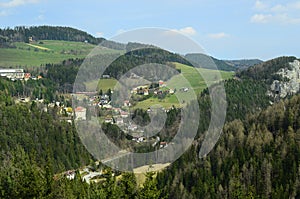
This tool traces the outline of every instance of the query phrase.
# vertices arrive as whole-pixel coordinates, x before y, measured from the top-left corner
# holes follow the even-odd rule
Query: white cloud
[[[197,34],[197,32],[194,28],[190,27],[184,27],[186,28],[177,29],[173,29],[165,31],[164,34],[169,35],[175,35],[182,34],[188,36],[192,36]]]
[[[207,36],[213,39],[221,39],[229,36],[229,35],[223,32],[219,32],[221,33],[216,33],[210,34]]]
[[[250,21],[253,23],[266,23],[270,22],[273,16],[270,14],[256,14],[252,16]]]
[[[260,11],[260,13],[255,13],[249,20],[253,23],[265,23],[263,24],[269,23],[290,24],[296,24],[300,23],[300,16],[299,12],[300,8],[300,1],[292,2],[284,4],[277,4],[269,5],[261,1],[257,0],[254,6],[257,11]]]
[[[278,14],[274,15],[268,14],[256,14],[251,17],[251,22],[254,23],[272,23],[289,24],[299,24],[300,22],[300,18],[291,17],[287,14],[283,13],[285,14]]]
[[[296,2],[289,4],[289,6],[294,8],[295,9],[300,10],[300,1]]]
[[[280,5],[282,4],[278,4],[276,5],[271,8],[270,7],[270,11],[275,12],[287,12],[289,10],[288,7],[289,6]]]
[[[1,10],[3,11],[0,11],[0,17],[8,16],[9,14],[9,12],[5,10]]]
[[[268,8],[268,5],[264,3],[261,1],[257,0],[255,3],[255,7],[254,5],[255,9],[260,10],[264,10]]]
[[[176,31],[185,35],[187,35],[191,36],[196,34],[197,33],[195,29],[192,27],[184,27],[186,28],[182,28],[178,30],[176,30]]]
[[[28,4],[38,3],[41,0],[11,0],[7,2],[0,2],[0,7],[5,7],[7,8],[16,7]]]

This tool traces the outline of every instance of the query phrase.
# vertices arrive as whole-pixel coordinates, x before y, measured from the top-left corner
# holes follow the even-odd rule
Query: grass
[[[176,95],[170,95],[163,99],[161,100],[156,97],[152,97],[148,99],[138,103],[133,107],[136,108],[147,109],[152,106],[154,105],[158,105],[158,104],[165,108],[169,108],[173,106],[174,105],[175,107],[179,107],[180,105],[177,98],[176,99]]]
[[[172,77],[166,84],[168,88],[175,89],[177,90],[176,95],[169,95],[162,100],[153,97],[138,103],[134,108],[138,108],[147,109],[153,105],[159,104],[165,108],[169,108],[173,106],[178,107],[184,104],[197,97],[201,92],[203,90],[209,85],[216,83],[218,79],[218,74],[220,74],[223,79],[228,79],[233,77],[234,72],[221,71],[198,68],[191,67],[180,63],[176,63],[176,68],[181,70],[181,74]],[[188,92],[179,91],[182,87],[190,88]],[[205,81],[203,77],[207,80]]]
[[[0,48],[0,67],[14,67],[25,66],[29,67],[36,66],[40,66],[49,63],[53,63],[55,64],[71,58],[84,58],[97,46],[92,44],[81,42],[62,41],[52,40],[42,40],[42,41],[29,44],[22,42],[18,42],[14,43],[17,48]],[[115,53],[120,51],[104,48],[101,49],[101,53]]]
[[[85,82],[86,89],[89,91],[94,91],[96,88],[99,92],[101,88],[103,92],[105,92],[109,89],[114,90],[115,85],[117,84],[117,80],[113,78],[108,78],[110,79],[104,79],[96,80],[89,82]]]
[[[170,163],[166,163],[164,164],[154,164],[150,166],[151,165],[147,165],[140,167],[136,168],[133,170],[135,175],[138,186],[142,186],[145,182],[146,178],[146,175],[144,175],[148,172],[153,172],[155,173],[153,177],[156,178],[158,172],[163,170],[166,167],[170,165]]]

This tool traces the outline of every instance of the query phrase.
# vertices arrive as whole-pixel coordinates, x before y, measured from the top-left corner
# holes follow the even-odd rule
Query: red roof
[[[86,110],[84,107],[78,106],[80,107],[75,108],[75,112],[82,112]]]

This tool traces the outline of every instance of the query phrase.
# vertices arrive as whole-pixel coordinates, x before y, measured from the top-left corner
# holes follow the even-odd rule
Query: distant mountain
[[[185,55],[185,58],[192,63],[193,63],[194,66],[204,68],[211,69],[215,69],[216,65],[219,70],[230,71],[236,71],[237,69],[237,68],[221,60],[208,56],[204,54],[198,53],[191,53],[193,54],[189,54]]]
[[[257,59],[243,59],[239,60],[221,60],[228,64],[236,68],[241,69],[241,70],[246,69],[252,66],[262,63],[264,61]]]

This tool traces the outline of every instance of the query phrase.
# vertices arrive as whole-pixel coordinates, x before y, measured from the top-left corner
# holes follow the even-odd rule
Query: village
[[[157,82],[149,84],[137,86],[128,91],[131,93],[131,98],[123,101],[117,106],[112,106],[112,95],[114,91],[109,89],[106,93],[102,92],[85,92],[71,93],[69,99],[82,101],[84,105],[76,105],[72,107],[70,103],[67,104],[62,101],[58,100],[46,103],[44,103],[44,99],[32,99],[29,97],[22,96],[16,99],[16,103],[26,103],[35,102],[40,105],[41,109],[45,112],[49,112],[51,110],[55,110],[56,114],[58,114],[60,119],[69,122],[71,125],[75,119],[75,121],[83,121],[90,120],[90,114],[88,113],[88,109],[95,108],[100,111],[97,117],[100,123],[116,125],[126,134],[130,134],[132,138],[131,141],[138,143],[151,143],[152,147],[164,148],[168,146],[168,143],[157,136],[151,138],[147,138],[143,129],[132,120],[133,111],[136,109],[135,106],[138,102],[151,98],[151,97],[161,99],[174,95],[177,92],[188,92],[189,88],[185,87],[179,88],[168,88],[167,83],[162,80],[157,81]],[[20,80],[22,81],[35,80],[39,80],[43,78],[42,76],[33,76],[29,73],[25,73],[23,69],[0,69],[0,77],[8,79],[12,81]],[[161,107],[162,111],[168,112],[172,107],[169,109]],[[148,106],[147,111],[148,115],[153,110]],[[111,76],[105,75],[102,79],[109,79]]]
[[[132,137],[132,141],[139,143],[151,142],[153,147],[158,145],[160,149],[161,148],[167,147],[168,143],[162,140],[162,142],[158,136],[156,137],[148,138],[144,136],[145,131],[132,121],[132,116],[135,109],[134,105],[139,101],[154,97],[162,99],[167,96],[174,95],[176,92],[188,92],[189,88],[181,88],[177,91],[176,88],[168,88],[164,81],[160,80],[158,82],[147,85],[142,85],[135,87],[130,90],[131,95],[131,99],[126,99],[116,106],[112,104],[112,99],[113,90],[109,90],[105,93],[89,92],[84,92],[73,94],[72,95],[78,100],[86,102],[84,106],[79,106],[75,107],[74,111],[75,121],[83,121],[88,120],[88,116],[87,112],[90,107],[97,107],[100,113],[98,118],[101,123],[111,124],[116,125],[126,134],[130,134]],[[165,112],[169,112],[169,110],[174,108],[166,109],[161,106],[161,110]],[[152,111],[151,107],[147,107],[147,112],[149,115]],[[65,112],[70,113],[70,108],[66,108]]]
[[[46,103],[45,104],[44,99],[32,99],[29,97],[20,97],[16,99],[16,103],[26,103],[26,104],[34,102],[40,106],[43,112],[54,112],[58,115],[60,120],[73,124],[73,122],[85,122],[91,119],[87,109],[96,108],[99,110],[98,121],[105,124],[117,125],[125,134],[129,134],[132,137],[130,141],[135,145],[149,144],[156,149],[162,149],[167,147],[170,143],[161,139],[161,137],[157,135],[150,137],[145,136],[144,130],[132,120],[132,115],[135,108],[134,106],[138,101],[145,100],[151,97],[162,99],[168,96],[174,95],[177,92],[188,92],[190,88],[183,87],[178,89],[174,88],[168,88],[166,82],[160,80],[158,82],[146,85],[141,85],[133,88],[129,91],[132,97],[129,99],[123,101],[122,104],[116,107],[112,105],[112,95],[114,91],[109,89],[107,92],[81,92],[69,94],[70,98],[83,102],[81,106],[80,105],[72,107],[70,104],[68,105],[64,102],[59,100]],[[78,171],[82,178],[82,180],[88,183],[93,182],[100,182],[108,172],[100,166],[103,162],[98,161],[92,166],[90,165],[82,168]],[[42,76],[33,76],[29,73],[25,73],[23,69],[0,69],[0,77],[9,79],[11,81],[15,81],[19,80],[23,81],[34,80],[39,80],[43,78]],[[69,170],[61,174],[71,181],[76,177],[76,170]],[[168,112],[173,108],[167,109],[161,107],[161,111]],[[146,110],[148,114],[152,111],[151,106]],[[114,170],[113,175],[119,175]],[[107,79],[111,77],[103,77]]]

